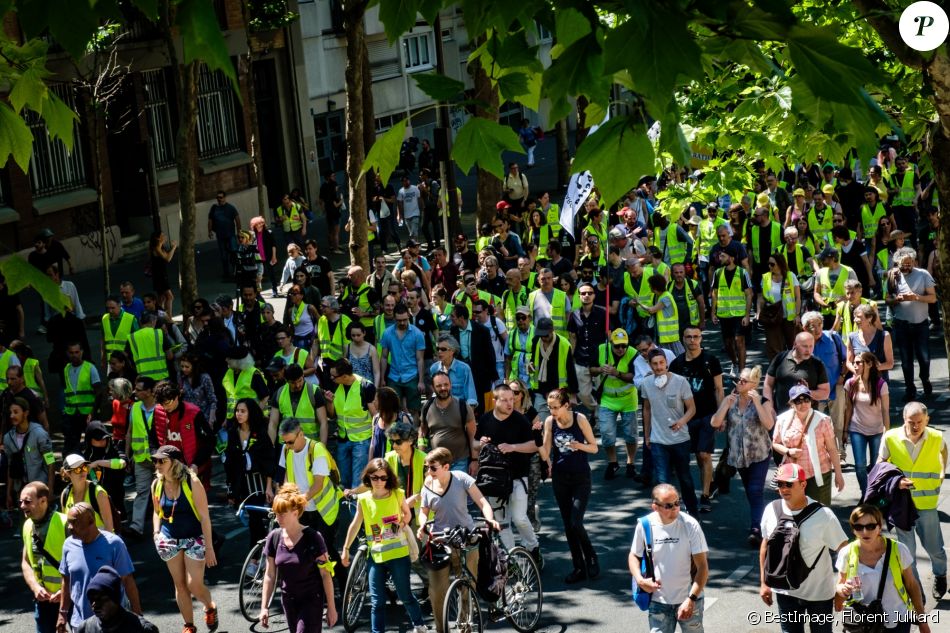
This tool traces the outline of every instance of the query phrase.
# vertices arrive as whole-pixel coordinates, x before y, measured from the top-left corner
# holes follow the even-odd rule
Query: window
[[[524,109],[520,104],[506,101],[499,107],[499,124],[511,127],[516,130],[520,129],[524,114]]]
[[[403,63],[404,67],[407,72],[414,72],[433,68],[434,64],[434,60],[430,52],[432,48],[430,44],[431,36],[431,32],[427,32],[422,34],[408,36],[403,39]]]
[[[406,116],[405,112],[400,112],[390,115],[378,117],[375,120],[375,129],[377,134],[384,132],[392,128],[397,123],[405,118]]]
[[[73,126],[73,149],[71,154],[62,141],[50,137],[43,119],[33,111],[26,111],[25,118],[33,136],[32,153],[29,170],[33,195],[37,197],[49,196],[74,190],[86,188],[88,184],[82,152],[82,140],[78,121]],[[49,86],[70,108],[76,111],[76,105],[73,88],[65,83]]]
[[[236,115],[235,96],[231,85],[226,76],[220,71],[211,71],[203,64],[198,77],[198,111],[197,130],[199,158],[205,159],[232,153],[241,150],[238,128],[238,119]]]
[[[143,89],[145,97],[145,109],[154,160],[157,169],[166,169],[175,165],[175,145],[168,100],[167,79],[164,68],[142,72]]]

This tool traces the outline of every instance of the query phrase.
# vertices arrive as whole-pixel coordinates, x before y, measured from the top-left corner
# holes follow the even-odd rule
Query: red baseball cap
[[[802,482],[806,481],[805,471],[803,469],[800,465],[792,463],[784,463],[779,466],[776,477],[776,481],[798,481]]]

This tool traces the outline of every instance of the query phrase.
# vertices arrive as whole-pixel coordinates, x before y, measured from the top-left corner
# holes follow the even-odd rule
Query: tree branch
[[[877,32],[886,46],[893,51],[899,60],[904,64],[918,70],[923,70],[927,60],[916,51],[905,44],[900,34],[897,21],[890,16],[895,10],[888,6],[881,0],[854,0],[854,4],[860,13]]]

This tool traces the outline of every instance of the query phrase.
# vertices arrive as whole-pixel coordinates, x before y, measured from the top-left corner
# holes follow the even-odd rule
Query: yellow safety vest
[[[624,290],[628,298],[635,298],[642,303],[646,299],[652,295],[652,291],[649,286],[648,280],[649,276],[645,270],[639,281],[638,287],[634,287],[634,283],[629,271],[624,271]],[[637,309],[638,314],[642,317],[648,316],[648,313],[638,306]]]
[[[132,314],[125,312],[121,312],[118,327],[113,331],[111,325],[112,320],[109,313],[104,314],[101,319],[103,330],[103,342],[107,356],[116,351],[124,351],[136,320]]]
[[[95,521],[97,527],[104,529],[105,525],[101,515],[100,511],[95,511],[96,507],[102,508],[101,503],[97,500],[104,495],[108,500],[108,494],[103,487],[90,480],[87,484],[87,487],[84,494],[83,501],[90,505],[94,509]],[[68,493],[61,504],[63,510],[67,511],[75,505],[74,492],[71,483],[68,486]],[[91,489],[95,486],[97,501],[94,506],[91,501]]]
[[[194,500],[191,485],[191,475],[187,473],[184,478],[179,481],[180,485],[180,494],[184,494],[189,506],[192,511],[194,516],[200,524],[202,518],[197,509]],[[164,478],[158,476],[152,485],[153,507],[161,520],[167,519],[163,513],[160,500],[164,487]],[[169,523],[173,522],[173,518],[169,517]]]
[[[793,255],[795,259],[798,280],[806,279],[811,276],[812,270],[810,266],[806,269],[804,256],[800,245],[797,245],[793,252]],[[787,245],[782,245],[778,250],[790,265]]]
[[[660,310],[655,314],[658,339],[661,344],[666,343],[673,343],[679,341],[679,328],[678,307],[671,293],[667,291],[659,295],[654,295],[654,305],[658,304],[664,297],[668,297],[672,307],[673,313],[671,317],[664,316],[664,310]]]
[[[289,384],[282,386],[277,394],[278,408],[281,419],[294,418],[299,421],[302,433],[310,439],[318,439],[318,427],[316,422],[315,411],[311,399],[315,388],[309,383],[305,382],[296,407],[292,406]]]
[[[725,220],[718,216],[714,221],[707,218],[702,220],[699,226],[699,235],[700,241],[699,250],[699,254],[708,258],[714,245],[718,242],[716,235],[719,226],[727,224]]]
[[[699,316],[698,303],[695,297],[695,282],[687,277],[684,281],[684,294],[689,312],[689,321],[691,325],[698,326],[699,322]],[[671,280],[666,288],[671,295],[675,285],[675,281]]]
[[[902,571],[898,546],[898,542],[894,539],[884,536],[885,539],[891,542],[891,549],[889,557],[886,562],[889,576],[902,602],[911,610],[913,609],[911,600],[902,580]],[[846,572],[846,580],[850,580],[858,575],[859,556],[859,542],[856,540],[849,544]],[[849,601],[850,605],[854,601]]]
[[[144,405],[140,402],[135,402],[131,408],[131,427],[129,433],[129,439],[133,460],[138,463],[150,460],[149,432],[155,427],[153,421],[155,409],[153,408],[151,414],[146,418],[144,414]]]
[[[367,544],[373,561],[378,564],[388,561],[409,556],[409,548],[406,534],[399,529],[399,522],[401,518],[401,504],[402,496],[399,489],[390,491],[389,495],[382,499],[375,499],[371,490],[357,496],[363,518]]]
[[[227,411],[226,415],[227,419],[233,418],[235,408],[238,400],[245,398],[258,399],[257,395],[252,386],[253,378],[255,374],[260,374],[263,379],[263,374],[257,369],[253,367],[241,370],[235,382],[235,373],[233,369],[229,368],[225,373],[221,383],[227,398]]]
[[[521,359],[529,352],[529,347],[534,339],[534,325],[529,325],[523,346],[519,342],[522,337],[520,329],[516,327],[509,331],[509,335],[506,344],[506,355],[511,357],[511,368],[508,379],[513,380],[519,379],[519,368],[521,364]]]
[[[301,348],[294,347],[294,351],[291,357],[290,363],[295,364],[304,369],[309,355],[307,351]],[[282,350],[274,354],[273,358],[285,358]]]
[[[909,167],[904,173],[897,193],[891,201],[891,206],[906,207],[912,206],[916,192],[914,185],[914,171]],[[897,173],[894,176],[895,179],[901,178]]]
[[[314,500],[317,510],[328,525],[333,525],[337,519],[340,500],[343,496],[329,475],[324,477],[321,487]],[[336,465],[332,457],[324,445],[316,440],[308,439],[304,449],[307,453],[306,467],[307,491],[313,484],[312,464],[318,458],[322,457],[327,460],[331,473],[336,469]],[[284,451],[285,475],[287,483],[296,483],[292,450],[289,446],[285,445],[282,450]]]
[[[877,231],[880,219],[886,216],[886,210],[884,204],[879,201],[876,206],[874,212],[872,213],[868,204],[864,203],[861,207],[861,219],[863,230],[865,240],[871,240],[875,235]]]
[[[546,212],[546,225],[554,227],[561,228],[560,221],[560,213],[559,204],[551,203]]]
[[[837,307],[836,316],[841,320],[841,335],[842,339],[847,340],[849,334],[858,330],[853,319],[853,309],[849,315],[849,311],[850,301],[840,303]],[[872,301],[862,297],[859,304],[870,305]]]
[[[560,289],[555,288],[552,290],[551,309],[551,317],[555,332],[561,334],[567,334],[567,322],[568,316],[566,307],[567,303],[567,295]],[[539,289],[529,294],[528,301],[528,307],[532,317],[535,312],[534,305],[537,296],[544,293]]]
[[[822,248],[831,243],[830,234],[833,227],[833,209],[827,204],[823,210],[823,218],[819,221],[815,210],[811,209],[808,213],[807,218],[807,222],[810,232],[819,243]]]
[[[346,330],[351,322],[350,318],[342,314],[337,322],[332,337],[330,334],[329,321],[325,315],[320,317],[317,329],[317,335],[320,345],[321,357],[325,360],[339,360],[343,355],[344,347],[350,342],[346,335]]]
[[[565,336],[555,333],[556,343],[558,346],[558,364],[557,371],[558,387],[563,388],[567,386],[567,357],[571,346]],[[535,371],[531,376],[531,388],[537,390],[539,386],[538,376],[540,371],[541,357],[540,352],[541,338],[534,338],[532,344],[532,363],[535,367]],[[548,367],[548,376],[552,370]]]
[[[785,319],[788,321],[794,321],[797,315],[796,306],[794,295],[794,279],[793,274],[789,271],[782,287],[782,294],[781,299],[785,312]],[[769,304],[776,303],[771,299],[771,295],[766,292],[766,283],[771,284],[772,282],[771,273],[764,273],[761,278],[762,296],[765,302]]]
[[[85,414],[91,413],[95,402],[95,395],[91,381],[91,373],[93,366],[89,361],[83,361],[75,384],[71,383],[69,365],[63,368],[65,405],[63,410],[65,414],[72,415],[76,413]]]
[[[159,381],[169,378],[169,374],[163,349],[164,345],[164,332],[158,328],[147,328],[139,330],[130,335],[129,343],[138,376],[147,376]]]
[[[600,243],[601,258],[603,254],[607,249],[607,228],[602,224],[599,229],[592,224],[590,224],[584,229],[589,233],[595,235]]]
[[[617,412],[634,411],[638,410],[638,390],[632,382],[627,382],[613,376],[604,376],[603,384],[603,390],[600,404],[608,410]],[[611,344],[607,342],[599,345],[599,365],[612,365],[621,373],[627,373],[631,371],[630,367],[636,358],[636,353],[633,347],[628,347],[624,355],[618,359],[613,354]]]
[[[35,358],[27,358],[23,365],[24,380],[27,387],[35,392],[38,396],[42,395],[40,387],[36,378],[36,370],[39,366],[39,361]]]
[[[761,228],[757,225],[753,225],[751,229],[751,236],[752,258],[754,263],[764,263],[758,261],[759,245],[759,241]],[[781,242],[781,227],[778,222],[771,221],[769,226],[770,228],[770,248],[773,253]]]
[[[424,463],[426,454],[417,448],[414,448],[411,460],[411,481],[408,482],[400,480],[400,486],[407,496],[411,496],[419,493],[422,489],[425,477],[425,467]],[[395,449],[386,453],[384,457],[389,465],[393,472],[398,474],[401,464],[399,456]]]
[[[358,442],[370,439],[372,432],[372,420],[369,412],[363,405],[361,398],[362,385],[366,381],[363,377],[354,374],[355,380],[347,392],[342,384],[338,385],[334,395],[334,408],[338,421],[338,432],[340,438],[347,438],[351,441]]]
[[[35,578],[48,592],[53,593],[60,590],[62,579],[57,565],[53,566],[43,554],[37,558],[33,550],[33,529],[34,523],[32,519],[27,519],[24,523],[22,529],[22,537],[28,562],[34,573]],[[67,518],[64,513],[52,512],[44,541],[43,548],[54,557],[58,555],[61,561],[64,542],[66,538]]]
[[[507,330],[512,331],[517,327],[516,314],[517,307],[527,306],[528,300],[528,290],[522,285],[518,292],[514,293],[509,289],[505,290],[501,298],[501,303],[504,314],[504,318]]]
[[[664,232],[665,236],[665,244],[667,259],[670,265],[686,262],[687,243],[679,240],[677,227],[680,226],[676,223],[671,223]]]
[[[884,440],[889,452],[888,461],[903,471],[904,476],[912,480],[914,484],[911,495],[915,505],[919,510],[929,510],[937,507],[942,479],[941,449],[943,445],[942,433],[929,427],[925,428],[925,439],[916,460],[912,460],[901,435],[902,428],[898,427],[885,432]]]
[[[742,279],[743,269],[737,267],[731,284],[727,286],[725,280],[726,268],[719,268],[716,272],[717,304],[716,311],[717,317],[734,318],[746,316],[746,301],[744,292],[742,288]]]
[[[830,281],[830,268],[824,267],[819,270],[819,281],[821,285],[821,296],[826,302],[832,299],[839,301],[845,299],[845,285],[851,274],[852,270],[851,268],[842,264],[840,267],[840,272],[833,287]],[[821,307],[821,314],[834,314],[834,307]]]
[[[302,226],[302,222],[299,204],[292,202],[289,210],[285,209],[281,204],[275,210],[275,216],[282,224],[283,230],[288,232],[301,230]]]
[[[373,308],[368,298],[369,292],[372,288],[364,282],[355,292],[356,303],[360,310],[365,313],[371,313]],[[367,329],[373,327],[373,316],[364,316],[359,318],[360,321]],[[350,287],[347,286],[341,296],[341,302],[347,299],[351,293]]]

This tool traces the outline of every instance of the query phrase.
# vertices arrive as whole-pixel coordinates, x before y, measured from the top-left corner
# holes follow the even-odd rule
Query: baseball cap
[[[802,482],[806,481],[805,471],[803,469],[800,465],[793,463],[784,463],[777,468],[776,480],[785,482],[794,481],[798,481]]]
[[[830,184],[826,184],[822,186],[822,192],[828,194],[833,194],[834,192],[834,186]]]
[[[805,385],[794,385],[789,392],[789,403],[801,396],[806,395],[810,397],[811,393],[810,389]]]
[[[497,203],[496,204],[496,208],[497,210],[501,210],[506,209],[511,207],[511,204],[504,200],[502,200]]]
[[[517,306],[515,313],[516,315],[520,314],[530,316],[531,312],[529,308],[526,306],[519,306],[518,308]]]
[[[718,202],[712,201],[714,202],[709,202],[706,206],[707,211],[718,211],[720,207],[719,206]]]
[[[629,335],[623,328],[618,328],[613,330],[610,336],[611,343],[616,344],[629,344]]]
[[[406,243],[406,247],[409,248],[419,247],[421,245],[415,240],[410,238]]]
[[[618,228],[614,228],[609,232],[608,237],[611,240],[624,239],[627,237],[626,233],[622,230]]]
[[[454,237],[456,242],[463,241],[461,242],[466,242],[468,238],[463,234],[459,234]]]
[[[827,258],[831,258],[838,259],[839,255],[838,251],[834,248],[826,247],[819,255],[819,259],[823,260]]]
[[[86,459],[82,455],[76,454],[70,454],[64,459],[63,464],[64,469],[69,470],[76,468],[88,463]]]
[[[760,207],[769,207],[770,203],[769,195],[763,192],[758,195],[756,199],[757,205]]]
[[[793,196],[805,196],[805,192],[803,188],[797,188],[792,191]]]
[[[173,459],[180,462],[184,462],[183,452],[178,447],[171,445],[165,445],[158,448],[151,456],[153,460],[162,459]]]
[[[538,336],[547,336],[553,332],[553,323],[552,319],[544,317],[544,318],[539,319],[535,327],[535,334]]]
[[[286,368],[287,365],[285,360],[281,357],[273,357],[266,367],[266,370],[272,372],[277,372]]]

